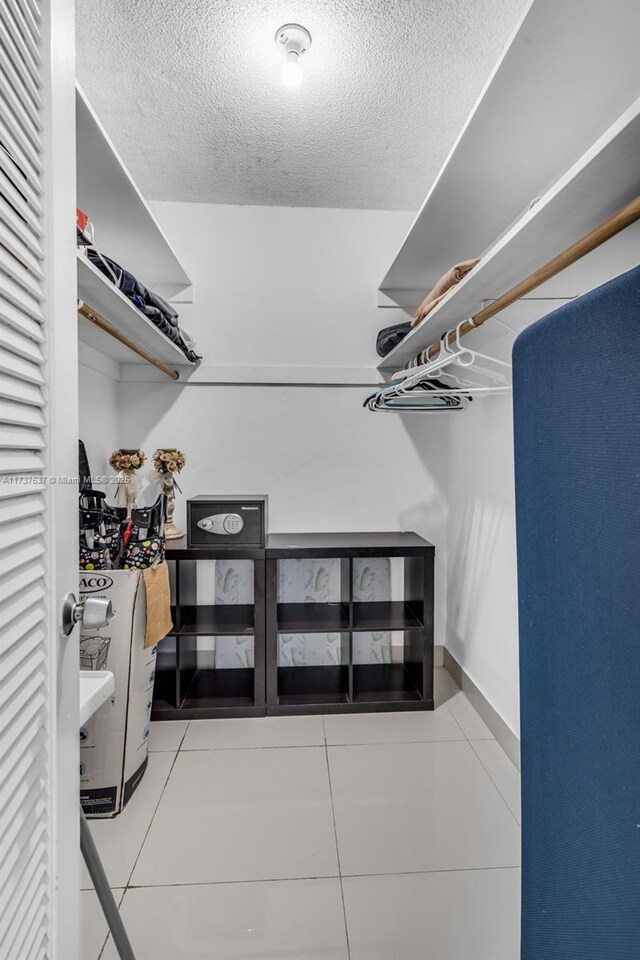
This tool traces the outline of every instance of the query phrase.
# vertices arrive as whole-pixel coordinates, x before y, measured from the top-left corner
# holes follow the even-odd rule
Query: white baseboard
[[[518,769],[520,769],[520,744],[519,740],[511,729],[467,674],[452,654],[446,648],[442,648],[444,657],[444,666],[470,701],[497,741]]]

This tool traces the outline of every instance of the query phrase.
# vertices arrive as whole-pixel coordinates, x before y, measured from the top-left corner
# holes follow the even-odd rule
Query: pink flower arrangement
[[[143,450],[135,449],[120,449],[113,452],[109,460],[111,467],[117,471],[123,471],[127,472],[140,469],[143,465],[146,459],[146,455]]]
[[[174,448],[169,449],[158,449],[154,452],[153,457],[154,466],[158,473],[165,475],[179,473],[185,465],[186,459],[184,453]]]

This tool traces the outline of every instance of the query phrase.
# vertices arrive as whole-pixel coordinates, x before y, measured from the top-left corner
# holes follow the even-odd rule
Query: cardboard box
[[[156,645],[145,647],[146,617],[146,594],[142,572],[137,570],[86,571],[80,570],[80,597],[95,596],[111,600],[115,613],[110,625],[100,631],[80,632],[80,669],[107,669],[115,674],[115,694],[90,719],[80,731],[80,773],[81,803],[87,817],[112,817],[121,812],[140,782],[147,766],[149,726],[156,664]]]

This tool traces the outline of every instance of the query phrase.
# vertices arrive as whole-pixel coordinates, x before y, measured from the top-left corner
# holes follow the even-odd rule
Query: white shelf
[[[640,194],[640,99],[637,99],[622,115],[507,233],[498,240],[476,267],[433,312],[381,361],[378,368],[386,371],[398,369],[424,348],[437,341],[442,334],[478,311],[484,302],[497,298],[579,239]],[[582,291],[565,291],[551,280],[531,296],[565,296]],[[569,270],[562,281],[566,285]]]
[[[380,306],[400,305],[412,310],[441,275],[459,260],[481,255],[524,213],[532,199],[543,193],[579,158],[640,93],[637,65],[637,39],[640,34],[640,3],[536,1],[528,8],[429,193],[400,250],[380,286]]]
[[[178,365],[194,367],[187,359],[181,349],[164,334],[85,257],[78,253],[77,261],[78,296],[120,332],[133,340],[157,358],[174,368]],[[84,317],[78,315],[78,330],[80,340],[120,363],[146,363],[139,356]]]
[[[96,246],[101,252],[112,258],[153,291],[168,299],[190,286],[191,282],[158,223],[79,86],[76,91],[77,204],[94,223]]]

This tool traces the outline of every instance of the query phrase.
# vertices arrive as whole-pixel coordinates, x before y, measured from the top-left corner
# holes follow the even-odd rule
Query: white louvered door
[[[63,0],[0,0],[0,960],[72,960],[79,955],[78,927],[77,637],[65,642],[59,634],[59,597],[78,586],[75,548],[76,486],[56,479],[77,473],[77,417],[74,238],[73,3]]]

